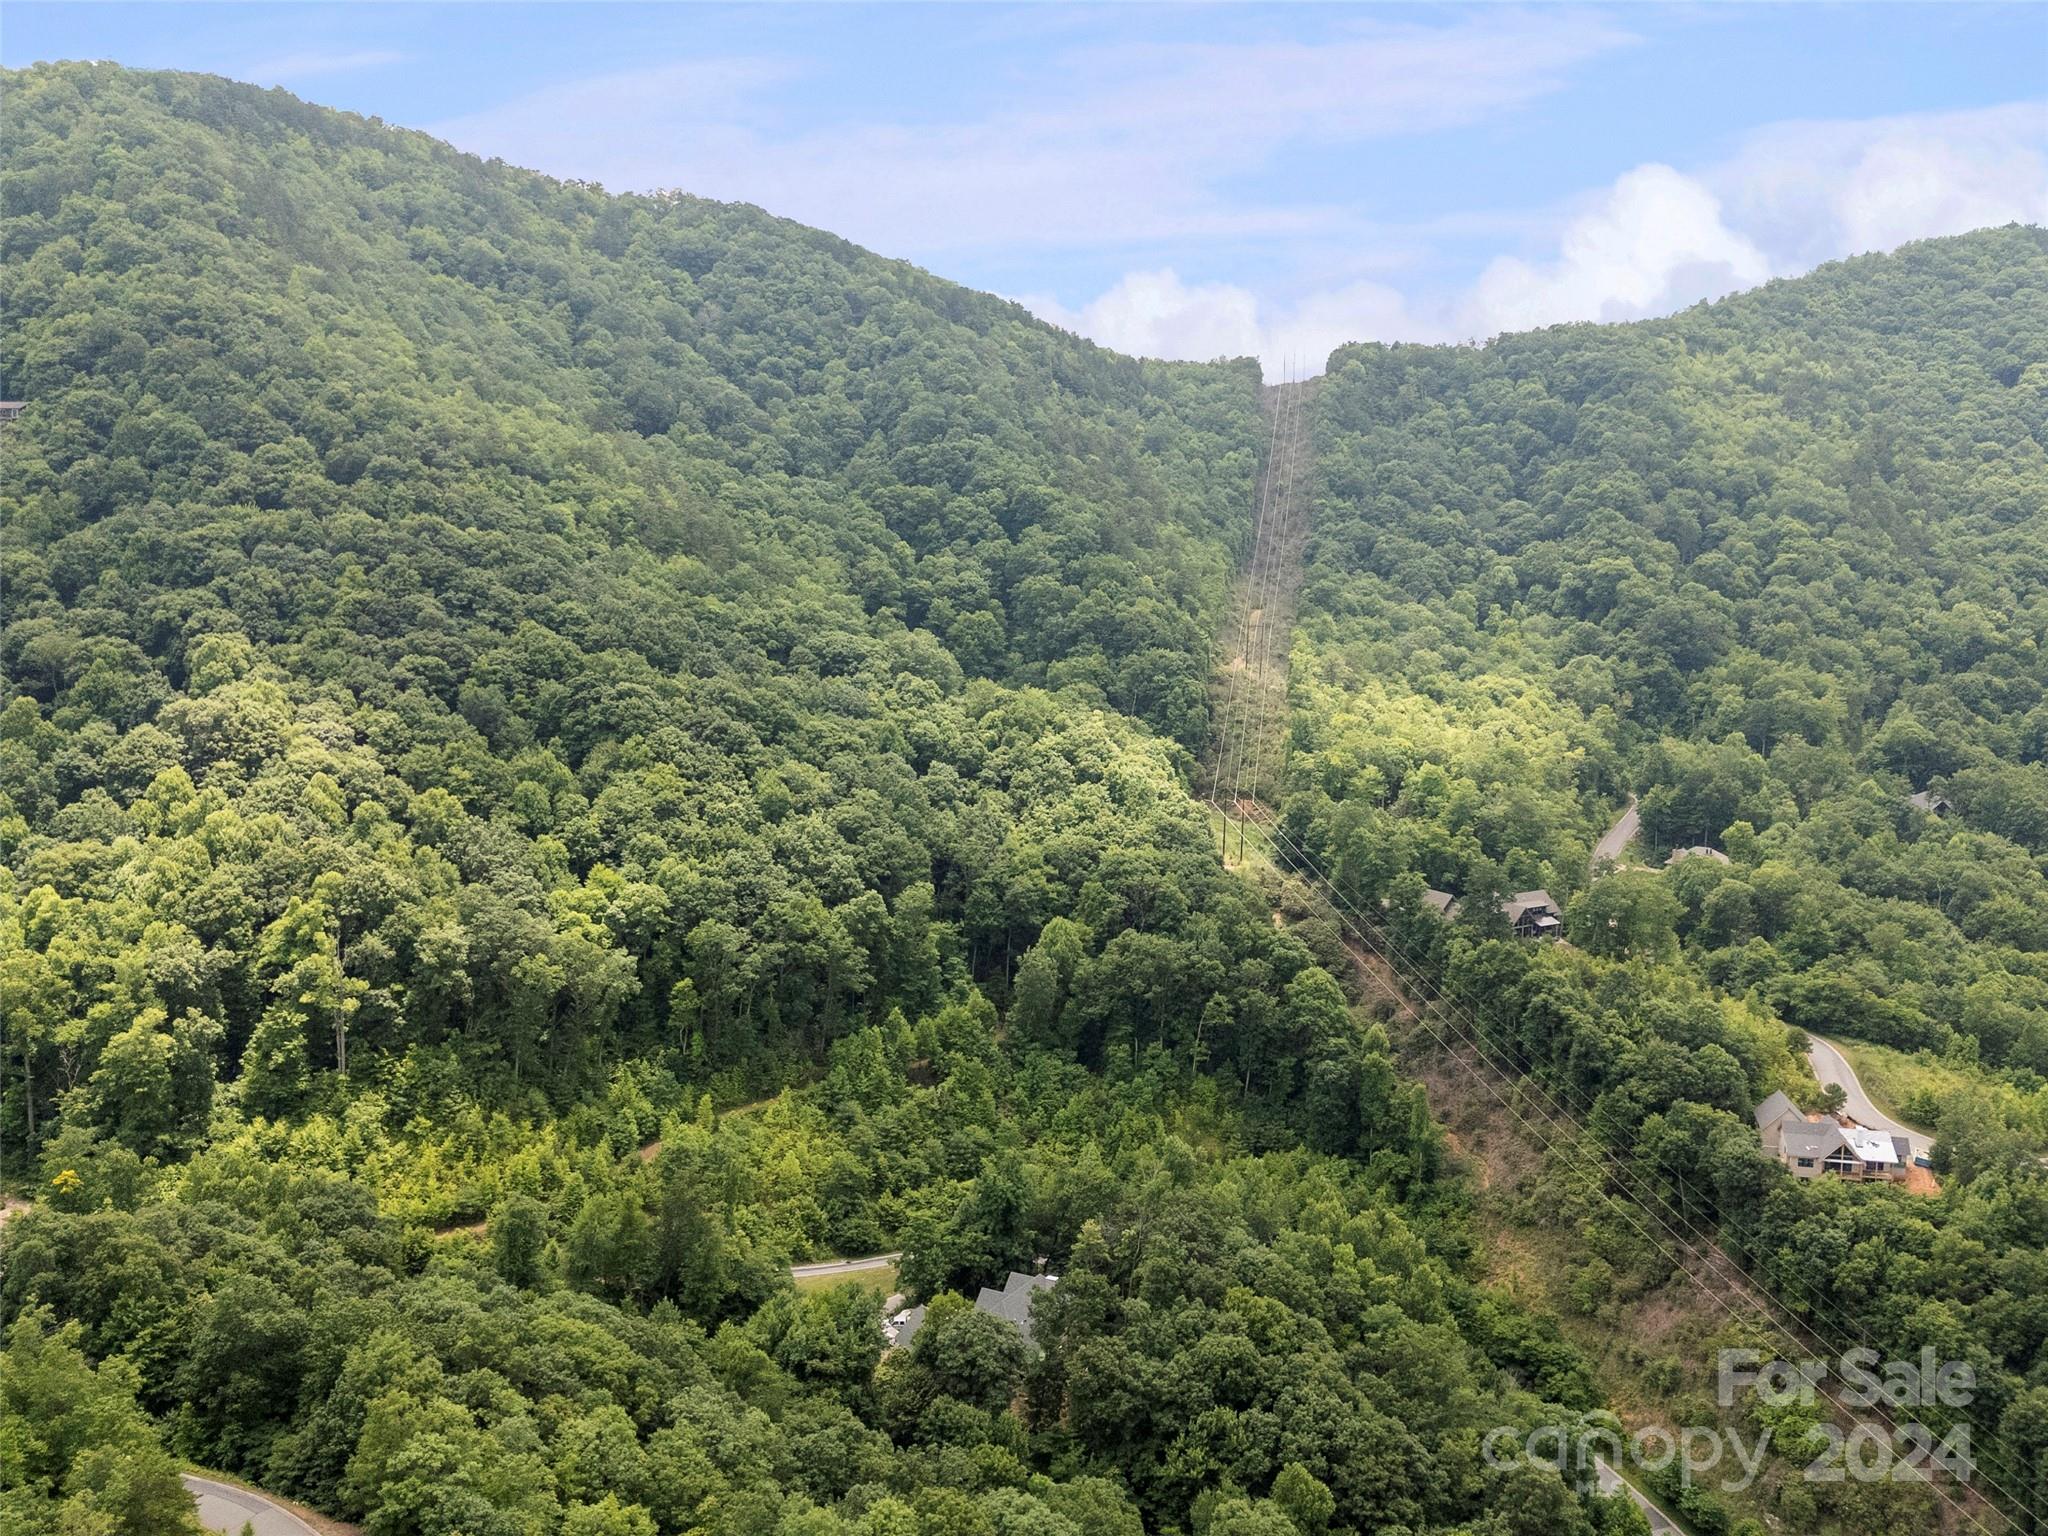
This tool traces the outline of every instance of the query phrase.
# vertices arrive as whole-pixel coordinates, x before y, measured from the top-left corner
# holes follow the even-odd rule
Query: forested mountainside
[[[0,1525],[41,1536],[186,1530],[173,1457],[243,1476],[384,1536],[1636,1536],[1637,1509],[1546,1469],[1487,1464],[1487,1429],[1591,1420],[1600,1388],[1555,1321],[1484,1280],[1470,1178],[1350,985],[1339,928],[1223,871],[1189,785],[1211,733],[1209,676],[1267,445],[1256,366],[1137,363],[815,230],[688,197],[618,197],[464,157],[426,138],[217,79],[60,64],[2,78],[0,394],[27,407],[0,431],[0,859],[0,1191],[28,1197],[0,1234]],[[2048,1203],[2039,1166],[2038,853],[2024,828],[2040,677],[2042,237],[2009,230],[1857,263],[1653,325],[1508,338],[1482,351],[1345,349],[1317,398],[1318,531],[1301,608],[1283,825],[1492,1025],[1541,1084],[1587,1093],[1586,1149],[1671,1188],[1772,1288],[1806,1306],[1853,1296],[1887,1347],[1931,1342],[1982,1367],[1979,1449],[2009,1510],[2048,1496]],[[1945,1195],[1790,1185],[1739,1118],[1765,1089],[1799,1082],[1787,1021],[1979,1053],[1981,1093],[1939,1111]],[[1669,1273],[1595,1180],[1555,1203],[1577,1231],[1588,1307]],[[1780,1482],[1768,1510],[1797,1529],[1935,1530],[1926,1489]],[[1633,785],[1653,844],[1717,840],[1735,860],[1584,881],[1591,835]],[[879,1290],[794,1286],[792,1259],[901,1250],[900,1290],[931,1305],[909,1347],[885,1352]],[[1575,947],[1514,945],[1489,920],[1493,890],[1542,881],[1567,900]],[[1061,1276],[1023,1335],[962,1298],[1040,1265]],[[1425,880],[1466,895],[1455,925],[1416,908]],[[1956,802],[1945,820],[1903,803],[1930,786]]]
[[[347,1047],[364,1074],[417,1045],[555,1092],[586,1089],[623,1056],[674,1045],[699,1075],[802,1058],[855,1019],[925,1012],[960,975],[995,971],[1077,900],[1125,818],[1147,817],[1172,754],[1129,734],[1126,715],[1198,747],[1205,729],[1208,646],[1259,454],[1255,369],[1141,365],[1050,330],[1015,309],[758,213],[682,199],[620,199],[465,158],[427,140],[221,81],[65,66],[11,80],[6,178],[7,392],[30,403],[8,434],[7,849],[34,952],[8,1105],[20,1128],[54,1122],[59,1092],[82,1085],[116,1113],[125,1093],[90,1087],[107,1041],[152,1007],[177,1088],[136,1150],[202,1122],[205,1059],[244,1079],[250,1109],[294,1111]],[[1112,874],[1097,920],[1153,876]]]
[[[1717,1232],[1765,1284],[1833,1338],[1974,1360],[1988,1385],[1970,1415],[1998,1485],[2048,1510],[2048,820],[2048,232],[2016,227],[1903,248],[1642,325],[1561,327],[1469,349],[1355,346],[1338,351],[1318,398],[1318,507],[1296,644],[1284,828],[1360,908],[1389,902],[1399,943],[1462,1004],[1505,1062],[1534,1074],[1554,1106],[1587,1125],[1582,1152],[1632,1170],[1655,1207]],[[1787,1026],[1942,1053],[1975,1086],[1905,1107],[1937,1133],[1940,1200],[1784,1180],[1759,1155],[1749,1113]],[[1671,1256],[1608,1213],[1584,1222],[1575,1294],[1590,1312],[1671,1272]],[[1500,897],[1540,886],[1563,902],[1570,947],[1501,944]],[[1797,1530],[1872,1523],[1854,1490],[1787,1483],[1775,1511]],[[1641,843],[1619,871],[1590,880],[1593,842],[1628,790],[1640,793]],[[1425,883],[1463,897],[1454,924],[1422,908]]]
[[[155,1443],[391,1535],[1008,1532],[1446,1530],[1502,1506],[1529,1532],[1623,1518],[1549,1474],[1501,1475],[1476,1462],[1479,1429],[1591,1399],[1555,1335],[1469,1282],[1433,1126],[1310,943],[1216,865],[1184,774],[1207,729],[1208,642],[1247,534],[1262,437],[1255,366],[1173,367],[1120,359],[989,300],[752,211],[675,198],[619,198],[465,158],[425,139],[219,80],[59,65],[7,77],[4,393],[28,407],[5,431],[4,1078],[0,1175],[34,1202],[5,1225],[2,1508],[13,1530],[163,1534],[186,1524]],[[793,1292],[789,1259],[896,1245],[931,1314],[914,1347],[883,1364],[878,1294]],[[1049,1259],[1065,1278],[1028,1361],[1008,1327],[946,1298]]]

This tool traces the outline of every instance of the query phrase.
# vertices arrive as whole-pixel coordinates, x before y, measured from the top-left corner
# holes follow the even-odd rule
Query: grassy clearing
[[[1931,1131],[1923,1115],[1915,1115],[1907,1107],[1925,1095],[1938,1099],[1961,1088],[1988,1085],[1990,1077],[1942,1062],[1928,1052],[1909,1053],[1888,1047],[1832,1037],[1831,1041],[1848,1060],[1873,1104],[1887,1116],[1920,1130]]]
[[[885,1296],[894,1293],[898,1287],[898,1267],[891,1264],[882,1267],[850,1273],[834,1274],[793,1278],[793,1286],[800,1292],[821,1292],[847,1285],[855,1285],[874,1290]]]

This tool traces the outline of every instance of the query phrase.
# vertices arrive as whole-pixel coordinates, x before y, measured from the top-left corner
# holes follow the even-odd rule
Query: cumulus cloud
[[[1727,227],[1719,200],[1701,183],[1664,164],[1647,164],[1626,173],[1565,226],[1556,258],[1536,263],[1501,255],[1488,264],[1459,310],[1464,330],[1479,337],[1573,320],[1617,321],[1659,314],[1764,281],[1772,273],[1769,259],[1751,239]]]
[[[1286,356],[1316,367],[1343,341],[1444,341],[1476,339],[1570,321],[1620,321],[1659,315],[1844,256],[2015,221],[2048,224],[2048,104],[2021,104],[1982,111],[1832,123],[1791,123],[1757,132],[1729,160],[1693,173],[1651,162],[1549,214],[1539,249],[1494,255],[1464,289],[1420,295],[1339,271],[1315,286],[1274,299],[1233,284],[1184,281],[1173,269],[1130,273],[1099,298],[1072,310],[1046,299],[1024,301],[1046,318],[1122,350],[1176,359],[1255,353],[1274,377]]]
[[[1250,289],[1230,283],[1185,283],[1173,269],[1131,272],[1097,298],[1074,311],[1048,295],[1026,295],[1019,300],[1044,319],[1116,349],[1141,356],[1200,361],[1222,357],[1257,356],[1270,377],[1319,373],[1330,352],[1344,341],[1407,338],[1422,326],[1397,290],[1368,280],[1306,295],[1294,303],[1264,304]]]
[[[1794,122],[1772,126],[1751,136],[1733,158],[1703,174],[1721,194],[1735,222],[1754,233],[1788,271],[1840,256],[1890,248],[1904,242],[2012,222],[2048,222],[2048,103],[2034,102],[1963,112],[1898,116],[1856,121]]]
[[[1227,283],[1185,284],[1172,268],[1128,273],[1119,282],[1075,313],[1047,296],[1025,296],[1021,301],[1043,318],[1116,349],[1136,355],[1199,361],[1261,352],[1257,299],[1248,289]]]

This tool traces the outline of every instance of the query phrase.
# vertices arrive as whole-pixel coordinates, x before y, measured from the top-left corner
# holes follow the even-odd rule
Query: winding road
[[[1865,1091],[1843,1052],[1831,1042],[1809,1033],[1809,1060],[1821,1085],[1838,1084],[1845,1092],[1845,1112],[1859,1124],[1884,1133],[1906,1138],[1916,1157],[1930,1155],[1933,1142],[1931,1136],[1895,1121],[1878,1110]]]
[[[275,1501],[252,1491],[192,1474],[184,1474],[181,1481],[196,1500],[199,1521],[207,1530],[238,1536],[247,1524],[257,1536],[318,1536],[313,1527]]]

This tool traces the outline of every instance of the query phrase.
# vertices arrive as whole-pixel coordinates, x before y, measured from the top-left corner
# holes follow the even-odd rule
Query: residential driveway
[[[1843,1053],[1827,1040],[1809,1034],[1809,1059],[1821,1085],[1839,1084],[1845,1092],[1845,1112],[1860,1124],[1887,1134],[1906,1137],[1915,1156],[1929,1155],[1934,1138],[1885,1116],[1871,1102]]]
[[[1619,864],[1624,850],[1635,837],[1639,829],[1638,803],[1635,796],[1631,794],[1625,809],[1613,824],[1602,836],[1594,847],[1591,864],[1596,871],[1603,859]]]
[[[252,1526],[256,1536],[318,1536],[310,1526],[281,1506],[260,1494],[187,1473],[181,1480],[196,1499],[200,1523],[208,1530],[238,1536],[246,1524]]]
[[[1678,1525],[1631,1483],[1624,1479],[1605,1459],[1595,1456],[1597,1487],[1602,1494],[1611,1496],[1617,1492],[1626,1492],[1631,1501],[1643,1512],[1653,1533],[1683,1533]]]
[[[793,1278],[802,1279],[847,1275],[886,1268],[897,1263],[903,1255],[898,1251],[857,1258],[792,1265],[790,1272]]]

